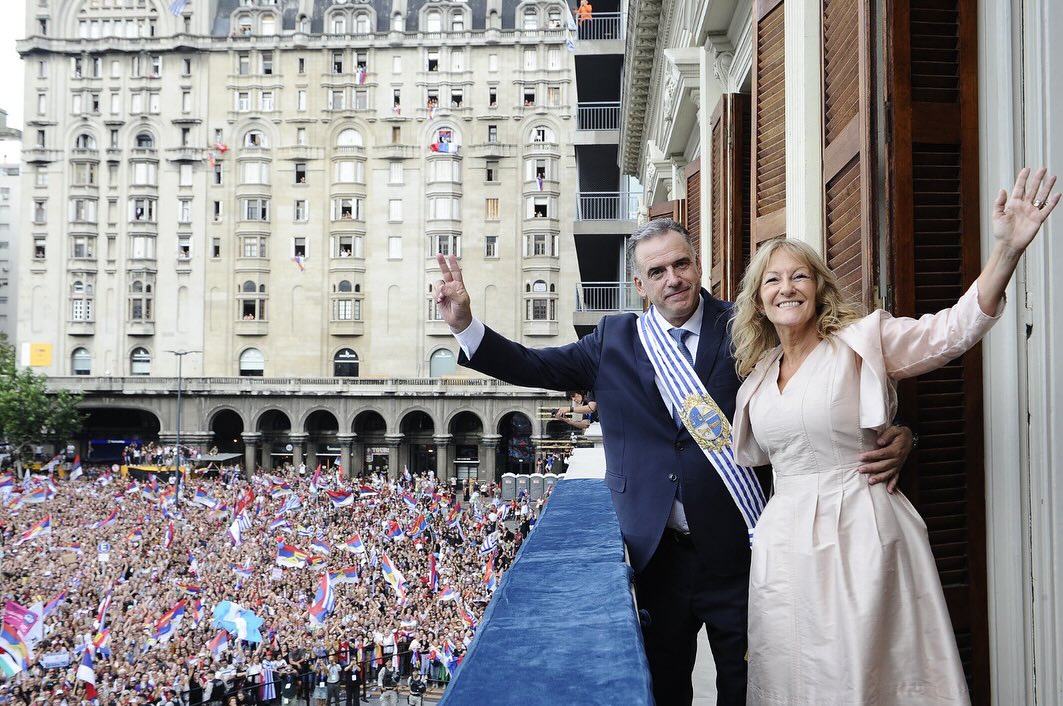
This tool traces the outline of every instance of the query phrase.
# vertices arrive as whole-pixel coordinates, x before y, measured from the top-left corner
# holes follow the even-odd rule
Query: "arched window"
[[[257,288],[253,281],[248,280],[243,283],[242,288],[242,292],[252,293],[256,292]]]
[[[340,132],[337,139],[337,146],[343,147],[346,146],[355,146],[359,147],[364,146],[363,137],[360,131],[353,128],[347,128]]]
[[[392,31],[401,32],[405,29],[403,20],[403,16],[399,13],[395,13],[392,17],[391,27]]]
[[[359,377],[359,359],[356,352],[349,348],[342,348],[334,356],[334,377]]]
[[[82,133],[76,136],[75,145],[75,149],[95,150],[97,147],[95,138],[89,133]]]
[[[239,376],[245,376],[262,377],[264,372],[264,356],[258,349],[250,348],[242,352],[239,359]]]
[[[244,137],[244,147],[263,148],[268,147],[268,143],[265,134],[259,130],[249,130]]]
[[[261,19],[261,34],[268,36],[274,35],[276,31],[276,20],[274,15],[263,15]]]
[[[333,15],[331,22],[331,33],[334,34],[341,35],[346,33],[346,18],[342,15]]]
[[[135,147],[139,149],[154,149],[155,145],[153,136],[147,132],[142,132],[137,134],[135,141]]]
[[[130,356],[130,371],[131,375],[150,375],[151,356],[145,347],[136,347],[132,352]]]
[[[72,375],[82,375],[87,376],[91,374],[91,355],[86,348],[80,347],[72,351],[71,362]]]
[[[430,377],[440,377],[448,375],[453,375],[456,371],[456,358],[453,352],[447,348],[443,348],[433,352],[430,359]]]
[[[442,22],[441,13],[436,10],[430,10],[425,15],[425,32],[442,32]]]
[[[370,16],[366,13],[358,13],[355,18],[355,33],[360,35],[369,34],[371,30]]]
[[[545,125],[540,125],[532,127],[529,135],[529,142],[534,143],[556,143],[556,135],[552,128]]]
[[[337,291],[342,293],[345,292],[352,292],[352,286],[350,281],[346,280],[341,280],[337,286]]]
[[[463,32],[465,29],[465,21],[464,14],[460,11],[455,11],[451,18],[451,32]]]
[[[526,8],[523,13],[523,19],[522,30],[534,30],[538,29],[538,14],[536,8]]]

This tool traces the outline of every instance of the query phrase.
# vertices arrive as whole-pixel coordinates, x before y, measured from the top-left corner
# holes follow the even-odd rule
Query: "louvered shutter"
[[[891,196],[886,211],[891,222],[895,313],[914,317],[952,305],[978,275],[980,264],[976,0],[913,0],[896,5],[892,20],[891,83],[894,100],[889,141]],[[925,519],[974,704],[990,704],[988,628],[986,597],[982,366],[980,346],[943,368],[901,386],[901,416],[915,421],[922,440],[915,455],[917,470],[904,476],[905,489]]]
[[[868,0],[822,0],[822,48],[823,127],[824,249],[828,265],[838,277],[848,296],[868,307],[872,301],[873,251],[873,234],[871,212],[872,153],[871,149],[870,46]]]
[[[785,80],[784,0],[755,0],[755,24],[753,95],[753,143],[752,250],[766,240],[785,235],[786,225]]]
[[[653,204],[649,207],[649,220],[655,220],[663,218],[669,218],[677,222],[682,223],[683,219],[682,212],[682,201],[677,199]]]
[[[749,257],[750,247],[750,151],[749,96],[740,94],[724,94],[710,120],[711,197],[712,219],[711,267],[712,293],[719,299],[733,300]]]
[[[701,177],[701,165],[700,158],[687,165],[684,169],[684,176],[686,183],[686,196],[685,203],[684,224],[688,231],[694,252],[700,256],[701,250],[701,203],[700,199]]]

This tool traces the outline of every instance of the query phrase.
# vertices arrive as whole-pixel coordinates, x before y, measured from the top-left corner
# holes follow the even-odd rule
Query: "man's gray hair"
[[[697,256],[689,232],[679,223],[672,219],[653,219],[636,229],[628,239],[626,246],[626,255],[629,271],[641,277],[642,275],[639,265],[635,257],[635,251],[639,243],[657,237],[663,236],[670,232],[676,232],[683,237],[695,260]]]

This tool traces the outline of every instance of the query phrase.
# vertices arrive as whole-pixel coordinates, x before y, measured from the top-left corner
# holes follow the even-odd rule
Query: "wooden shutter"
[[[653,204],[649,207],[649,220],[654,220],[664,218],[670,218],[680,223],[683,221],[682,210],[682,200],[676,200],[666,201]]]
[[[784,0],[755,0],[755,13],[753,95],[753,133],[755,137],[752,160],[752,179],[753,183],[751,244],[753,252],[764,241],[785,235],[786,230],[785,90]]]
[[[685,225],[690,235],[694,251],[700,258],[701,248],[701,204],[700,199],[701,177],[701,162],[700,158],[687,164],[684,170],[684,176],[686,183],[685,216]]]
[[[885,215],[893,236],[890,245],[896,314],[916,316],[952,305],[980,271],[976,0],[912,0],[895,4],[890,23],[892,38],[888,53],[892,127],[887,130],[890,192]],[[915,454],[917,470],[904,476],[905,489],[925,519],[974,704],[990,704],[988,629],[986,594],[982,371],[980,346],[943,368],[901,386],[901,416],[915,421],[922,440]]]
[[[871,187],[872,173],[870,67],[871,55],[868,0],[822,0],[822,61],[823,128],[824,250],[828,265],[836,274],[849,297],[869,307],[872,302],[873,263],[872,198]]]
[[[751,166],[750,151],[749,96],[740,94],[724,94],[710,120],[711,197],[712,211],[711,274],[713,295],[720,299],[733,300],[737,293],[741,277],[748,262],[750,249],[750,172]]]

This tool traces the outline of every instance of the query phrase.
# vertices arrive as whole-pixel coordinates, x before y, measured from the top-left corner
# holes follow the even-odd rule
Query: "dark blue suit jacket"
[[[748,572],[750,558],[746,525],[720,478],[685,428],[678,431],[654,381],[654,371],[638,336],[634,314],[622,314],[604,317],[593,333],[574,343],[554,348],[530,349],[509,340],[489,329],[471,361],[461,354],[459,363],[514,384],[560,390],[593,389],[603,431],[607,465],[605,481],[610,490],[635,572],[645,569],[660,540],[681,482],[684,506],[696,548],[709,571],[721,576]],[[702,289],[705,305],[695,370],[728,419],[733,419],[736,395],[740,383],[735,371],[727,325],[731,316],[731,304],[716,300]]]

